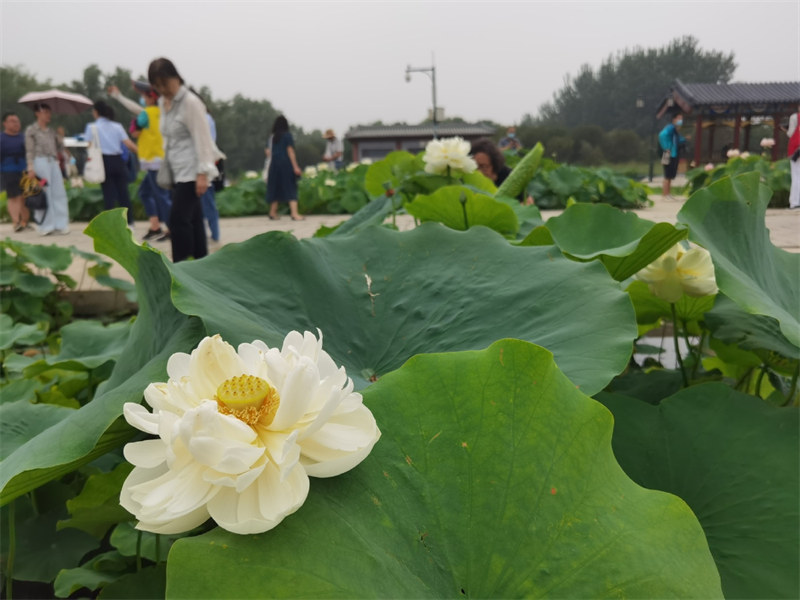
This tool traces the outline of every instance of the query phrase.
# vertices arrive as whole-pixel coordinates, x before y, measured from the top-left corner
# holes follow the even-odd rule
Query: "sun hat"
[[[336,137],[333,130],[331,129],[327,129],[329,130],[326,130],[323,137],[326,139],[331,139]]]

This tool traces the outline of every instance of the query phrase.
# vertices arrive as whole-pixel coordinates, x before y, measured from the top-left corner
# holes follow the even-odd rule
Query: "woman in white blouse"
[[[203,102],[187,88],[172,62],[165,58],[157,58],[149,64],[148,79],[154,90],[160,95],[159,104],[161,111],[161,131],[165,141],[165,168],[170,169],[174,184],[169,226],[171,237],[173,261],[178,262],[191,257],[197,259],[204,257],[207,253],[201,198],[218,173],[215,163],[221,158],[225,158],[213,142]]]

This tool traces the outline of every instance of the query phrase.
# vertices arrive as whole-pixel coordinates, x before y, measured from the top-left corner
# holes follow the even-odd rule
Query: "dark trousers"
[[[173,258],[173,262],[178,262],[191,257],[198,259],[207,255],[207,245],[204,226],[201,200],[196,194],[195,181],[176,183],[174,187],[169,223]]]
[[[105,172],[105,179],[101,185],[101,189],[103,194],[105,210],[109,210],[119,206],[124,207],[128,209],[127,218],[129,224],[134,224],[134,217],[128,189],[128,175],[127,168],[120,155],[103,155],[103,160]]]

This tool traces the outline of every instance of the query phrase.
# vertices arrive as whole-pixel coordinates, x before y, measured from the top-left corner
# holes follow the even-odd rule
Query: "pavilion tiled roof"
[[[800,102],[800,82],[737,83],[685,83],[676,79],[674,86],[674,90],[693,106],[739,105],[743,104],[752,105],[794,103]]]
[[[359,126],[353,127],[344,135],[348,139],[373,139],[388,138],[388,139],[433,137],[433,125],[393,125],[391,126]],[[438,137],[447,137],[460,136],[464,137],[485,136],[492,136],[495,132],[495,128],[485,124],[438,124],[436,130]]]

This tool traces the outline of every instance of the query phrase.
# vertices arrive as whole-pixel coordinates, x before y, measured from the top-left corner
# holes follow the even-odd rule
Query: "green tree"
[[[589,65],[583,65],[576,77],[568,77],[565,86],[554,94],[553,101],[542,106],[540,110],[540,120],[564,125],[570,128],[586,124],[598,125],[606,131],[614,129],[633,129],[642,136],[650,135],[656,107],[676,78],[686,82],[728,82],[732,77],[736,67],[733,53],[727,55],[721,52],[701,50],[697,38],[686,36],[674,40],[662,48],[624,50],[616,55],[609,56],[595,72]],[[644,106],[637,110],[636,103],[638,97],[644,101]]]
[[[24,127],[32,123],[34,120],[33,111],[17,103],[25,93],[46,89],[53,86],[50,80],[40,82],[22,67],[18,65],[0,67],[0,109],[2,113],[11,112],[18,114]]]

